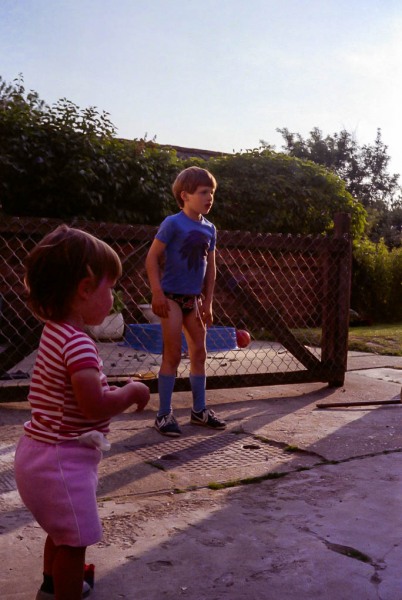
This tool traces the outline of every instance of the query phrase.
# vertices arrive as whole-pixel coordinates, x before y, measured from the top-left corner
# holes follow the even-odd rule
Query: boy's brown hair
[[[91,278],[96,286],[106,277],[111,281],[117,280],[122,275],[122,266],[118,255],[109,245],[88,233],[78,229],[71,228],[66,225],[61,225],[56,229],[45,236],[33,249],[28,256],[25,263],[26,270],[24,282],[28,294],[27,301],[32,311],[39,319],[44,320],[62,321],[68,314],[74,296],[81,280],[87,277]]]
[[[215,178],[208,170],[199,167],[193,166],[185,169],[178,174],[172,186],[172,192],[180,208],[183,208],[184,202],[181,196],[181,192],[184,191],[193,194],[199,186],[207,186],[212,188],[215,190],[217,187],[217,182]]]

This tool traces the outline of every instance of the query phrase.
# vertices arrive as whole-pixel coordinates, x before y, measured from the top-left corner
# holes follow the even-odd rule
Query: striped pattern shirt
[[[84,332],[64,323],[47,322],[43,330],[32,376],[28,399],[31,409],[31,420],[24,424],[25,434],[37,440],[49,443],[57,443],[73,439],[88,431],[96,430],[106,434],[109,430],[110,419],[94,420],[88,420],[81,411],[74,396],[71,380],[71,375],[80,370],[90,368],[98,369],[102,387],[107,391],[109,388],[106,377],[102,370],[103,364],[93,340]]]

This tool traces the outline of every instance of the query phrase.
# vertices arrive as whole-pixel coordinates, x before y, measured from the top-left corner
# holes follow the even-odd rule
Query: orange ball
[[[245,330],[236,330],[236,336],[237,346],[240,348],[244,348],[248,346],[250,344],[251,340],[250,334]]]

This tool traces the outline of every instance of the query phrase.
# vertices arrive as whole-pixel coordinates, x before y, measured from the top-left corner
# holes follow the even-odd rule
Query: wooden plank
[[[401,403],[401,399],[394,399],[390,400],[375,401],[347,402],[339,402],[317,403],[315,407],[323,409],[326,408],[351,407],[358,406],[364,407],[365,406],[380,405],[397,404]]]
[[[220,375],[207,376],[207,390],[232,388],[268,386],[275,385],[287,385],[299,383],[306,383],[321,382],[326,383],[334,375],[322,369],[318,371],[301,370],[297,371],[235,375]],[[181,377],[176,379],[175,386],[175,391],[191,391],[190,381],[188,377]],[[156,378],[152,380],[142,380],[150,389],[151,393],[157,393],[158,389],[158,380]],[[110,378],[108,382],[117,384],[121,381],[122,385],[128,379],[126,378]]]
[[[351,278],[352,252],[351,241],[348,234],[350,230],[350,215],[341,214],[336,217],[336,239],[341,239],[347,242],[343,253],[339,255],[333,254],[331,245],[323,255],[323,271],[324,277],[322,340],[322,363],[328,367],[332,365],[335,370],[341,369],[345,373],[347,368],[348,336]],[[332,381],[333,385],[343,385],[344,376],[340,379]]]

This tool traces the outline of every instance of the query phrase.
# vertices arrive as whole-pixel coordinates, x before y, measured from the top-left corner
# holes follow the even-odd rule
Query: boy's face
[[[198,220],[200,216],[208,214],[212,207],[214,198],[215,189],[209,186],[198,186],[192,194],[184,191],[180,194],[184,203],[183,210],[188,217]]]

